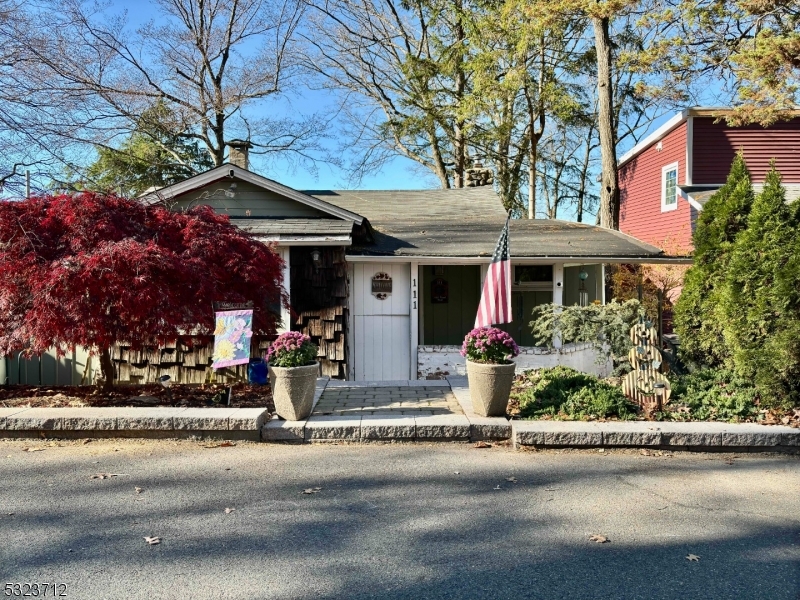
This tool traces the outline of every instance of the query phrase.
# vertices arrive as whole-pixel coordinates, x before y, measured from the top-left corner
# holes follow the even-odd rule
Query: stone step
[[[313,415],[305,421],[294,422],[278,420],[269,421],[262,429],[263,441],[306,442],[336,440],[358,442],[387,440],[412,441],[419,440],[458,441],[497,439],[508,439],[511,435],[511,427],[506,419],[471,419],[464,415],[451,414],[443,415],[375,414],[353,415]]]

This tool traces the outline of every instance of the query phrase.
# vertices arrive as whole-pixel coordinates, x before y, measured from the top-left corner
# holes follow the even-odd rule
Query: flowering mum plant
[[[509,364],[511,359],[519,355],[519,349],[516,343],[509,334],[497,328],[491,327],[480,327],[472,330],[466,336],[460,354],[473,362],[496,364]]]
[[[271,366],[284,367],[288,368],[314,364],[317,354],[317,346],[313,344],[310,337],[299,332],[293,331],[288,331],[278,336],[268,349],[267,356],[268,361]]]

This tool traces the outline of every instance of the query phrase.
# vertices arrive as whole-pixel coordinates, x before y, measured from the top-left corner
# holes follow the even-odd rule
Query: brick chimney
[[[241,140],[232,140],[226,143],[229,149],[229,156],[228,161],[229,163],[246,170],[249,170],[249,149],[254,146],[249,141]]]

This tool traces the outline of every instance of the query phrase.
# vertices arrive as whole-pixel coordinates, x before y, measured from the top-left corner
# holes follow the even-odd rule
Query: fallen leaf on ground
[[[225,514],[229,514],[235,511],[237,509],[233,508],[225,508],[224,510]]]
[[[694,555],[695,554],[690,554],[686,556],[686,559],[690,561],[699,562],[700,556]]]
[[[316,488],[307,488],[305,489],[300,493],[305,494],[314,494],[319,492],[322,488],[318,487],[314,487]]]
[[[139,487],[135,487],[135,490],[136,494],[141,494],[144,490],[143,488]]]
[[[608,543],[609,541],[607,537],[597,534],[596,534],[589,537],[589,541],[592,541],[600,544],[604,543]]]
[[[517,480],[514,476],[506,478],[506,481],[513,482],[511,483],[516,483],[517,481]]]
[[[146,537],[142,538],[146,541],[147,544],[151,545],[155,545],[160,544],[161,540],[161,538],[156,536],[152,537]]]
[[[38,448],[25,447],[27,448],[23,448],[22,451],[27,452],[35,452],[42,451],[45,449],[36,447]]]
[[[204,445],[205,448],[232,447],[233,447],[237,445],[233,442],[229,441],[223,441],[223,442]]]
[[[493,446],[492,445],[487,443],[484,441],[478,441],[474,446],[474,448],[490,448]]]
[[[108,479],[119,476],[125,474],[109,473],[98,473],[96,474],[91,476],[90,479],[99,479],[101,480]]]

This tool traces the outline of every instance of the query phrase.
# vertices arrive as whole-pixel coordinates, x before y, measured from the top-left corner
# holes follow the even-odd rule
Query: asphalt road
[[[151,441],[37,442],[0,440],[0,583],[64,583],[69,599],[441,598],[644,599],[800,599],[800,456],[682,454],[645,457],[637,451],[595,452],[581,451],[515,452],[507,448],[478,449],[462,445],[281,446],[239,443],[234,447],[205,448],[198,442]],[[595,533],[610,539],[602,545],[588,540]],[[147,545],[144,536],[160,536],[160,545]],[[91,479],[98,473],[117,474],[109,479]]]

